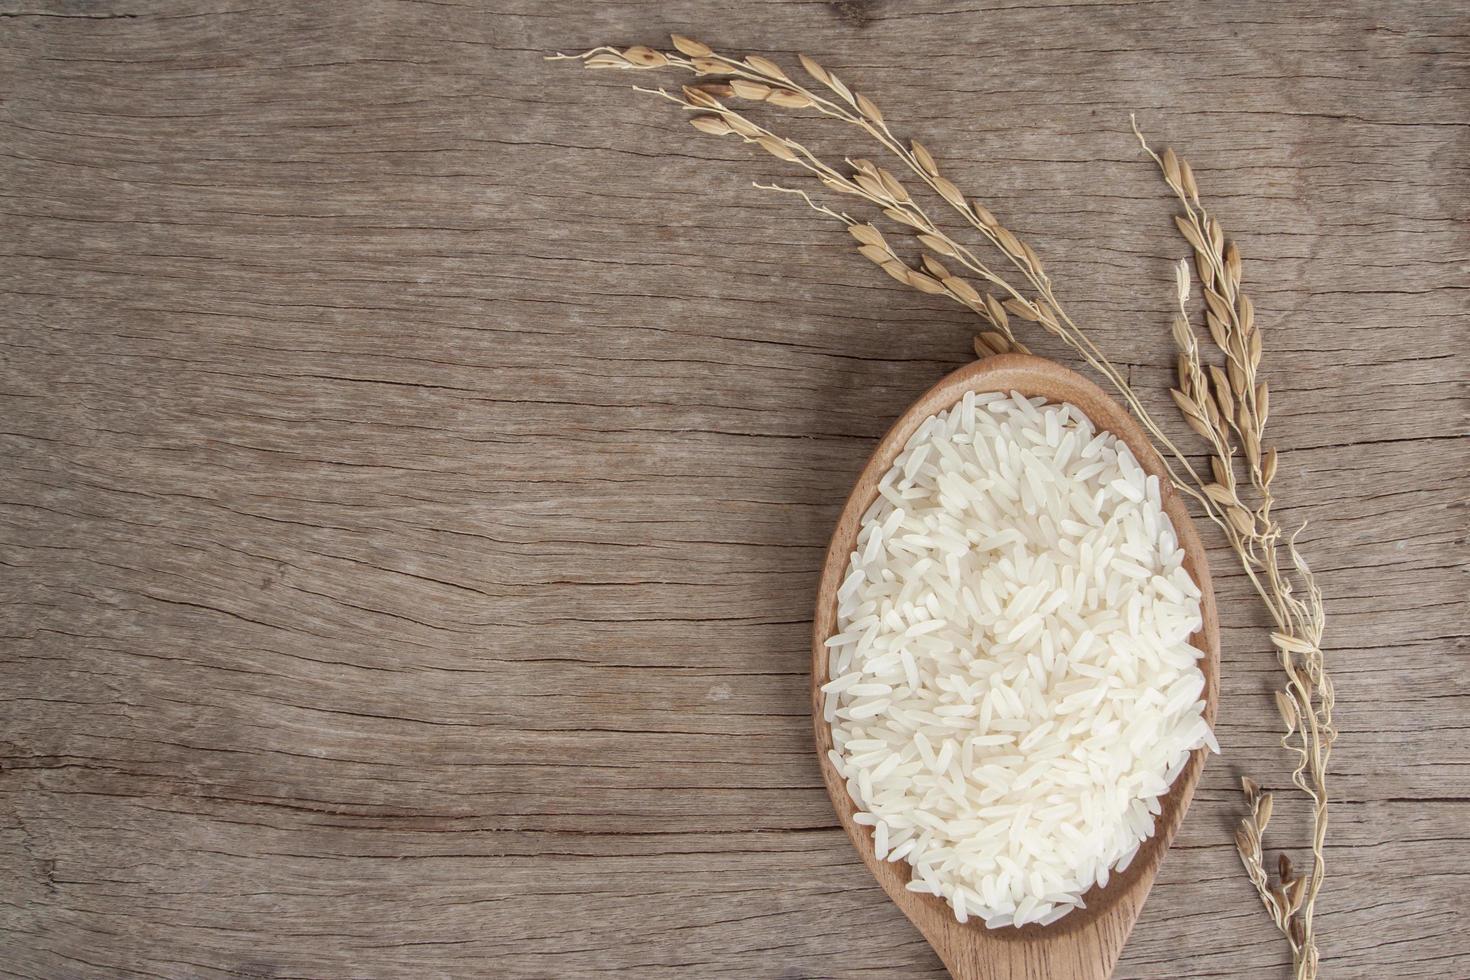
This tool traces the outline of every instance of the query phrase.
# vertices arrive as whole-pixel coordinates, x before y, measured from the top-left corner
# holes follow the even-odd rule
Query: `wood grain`
[[[712,3],[367,0],[343,5],[0,0],[0,659],[0,974],[29,977],[943,977],[941,963],[873,881],[834,820],[810,746],[806,662],[816,576],[842,499],[879,436],[914,397],[968,358],[973,317],[888,281],[816,215],[748,185],[786,175],[779,162],[694,133],[674,110],[628,91],[628,79],[541,61],[542,53],[681,33],[788,59],[798,44],[865,91],[1043,253],[1059,291],[1160,413],[1167,412],[1170,262],[1184,254],[1162,186],[1126,131],[1131,110],[1154,141],[1181,147],[1241,249],[1267,346],[1281,497],[1326,590],[1340,725],[1328,886],[1320,905],[1326,976],[1364,979],[1470,977],[1464,917],[1470,837],[1464,584],[1470,20],[1459,3],[862,2]],[[1282,787],[1261,611],[1217,540],[1209,540],[1223,627],[1221,743],[1115,974],[1121,978],[1283,977],[1285,958],[1239,869],[1230,840],[1240,772]],[[1302,840],[1302,808],[1280,796],[1275,839]],[[809,128],[824,153],[854,150],[835,130]]]
[[[864,516],[879,496],[879,484],[923,422],[957,405],[968,393],[1015,392],[1077,407],[1100,431],[1110,432],[1130,449],[1144,471],[1158,480],[1164,514],[1177,532],[1185,571],[1200,589],[1201,628],[1189,639],[1199,652],[1204,720],[1215,723],[1219,697],[1219,622],[1206,551],[1181,495],[1172,488],[1166,466],[1140,424],[1115,400],[1091,381],[1055,362],[1024,354],[1009,353],[985,358],[951,372],[913,402],[886,433],[863,468],[839,516],[824,561],[816,599],[812,637],[810,695],[817,755],[823,781],[842,827],[885,892],[929,941],[955,980],[1108,980],[1153,884],[1160,865],[1188,810],[1209,753],[1204,747],[1194,751],[1162,798],[1153,836],[1141,845],[1125,870],[1112,876],[1107,888],[1092,887],[1084,894],[1084,906],[1050,925],[988,930],[978,916],[960,924],[944,898],[910,891],[911,870],[907,862],[879,859],[870,829],[853,822],[859,808],[829,756],[834,747],[832,726],[824,719],[822,686],[830,681],[828,640],[838,632],[838,592],[851,564]]]

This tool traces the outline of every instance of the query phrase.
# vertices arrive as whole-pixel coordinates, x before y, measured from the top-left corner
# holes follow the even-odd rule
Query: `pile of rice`
[[[1116,437],[1096,429],[1076,407],[1023,396],[970,393],[959,404],[924,421],[880,483],[880,496],[866,514],[838,598],[838,633],[827,641],[829,682],[821,688],[835,748],[829,755],[872,834],[878,858],[912,864],[911,890],[943,896],[961,922],[976,914],[990,927],[1052,922],[1083,903],[1083,893],[1126,867],[1153,829],[1160,800],[1197,746],[1219,749],[1203,716],[1205,679],[1189,637],[1201,626],[1200,591],[1182,566],[1184,554],[1160,501],[1160,487]]]

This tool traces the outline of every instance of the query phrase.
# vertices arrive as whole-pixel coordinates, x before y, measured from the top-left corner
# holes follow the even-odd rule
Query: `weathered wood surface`
[[[1460,4],[727,2],[242,4],[0,0],[0,447],[0,974],[19,976],[939,977],[939,961],[873,882],[837,827],[812,754],[806,704],[807,629],[823,549],[845,492],[878,436],[915,396],[968,356],[973,320],[940,299],[904,291],[854,255],[840,229],[748,183],[785,174],[778,162],[693,133],[674,109],[627,91],[628,78],[540,61],[542,52],[687,32],[738,50],[810,51],[866,91],[1042,250],[1075,311],[1165,411],[1170,260],[1184,254],[1162,186],[1127,134],[1127,112],[1186,153],[1242,249],[1267,336],[1285,515],[1312,522],[1302,539],[1326,589],[1342,731],[1322,927],[1327,976],[1349,978],[1470,977],[1470,785],[1464,571],[1470,19]],[[1212,551],[1224,625],[1221,743],[1117,972],[1119,977],[1284,977],[1284,954],[1240,873],[1230,841],[1239,772],[1283,785],[1261,615],[1225,551]],[[1283,795],[1275,823],[1299,841],[1301,809]],[[823,150],[854,150],[827,130]]]

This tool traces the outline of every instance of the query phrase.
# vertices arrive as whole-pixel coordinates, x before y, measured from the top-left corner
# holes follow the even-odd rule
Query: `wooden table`
[[[243,4],[0,0],[0,323],[3,351],[0,493],[0,975],[19,976],[940,977],[938,961],[867,875],[836,825],[811,752],[805,672],[815,575],[840,501],[879,434],[922,389],[968,358],[976,319],[942,299],[903,290],[856,256],[842,231],[794,202],[748,186],[789,173],[777,160],[692,132],[675,109],[628,91],[629,77],[541,61],[543,53],[687,32],[738,51],[810,52],[865,90],[1045,254],[1064,297],[1160,412],[1167,412],[1170,262],[1184,254],[1163,187],[1127,132],[1128,114],[1193,159],[1206,196],[1241,243],[1267,341],[1283,505],[1326,589],[1341,728],[1322,926],[1326,977],[1470,977],[1470,775],[1465,651],[1466,306],[1469,19],[1460,4],[736,2]],[[1240,872],[1230,837],[1241,772],[1283,787],[1262,613],[1224,549],[1212,551],[1225,627],[1222,745],[1119,968],[1120,978],[1282,977],[1286,956]],[[1280,794],[1277,840],[1302,840],[1302,806]],[[843,133],[812,129],[823,153],[857,152]]]

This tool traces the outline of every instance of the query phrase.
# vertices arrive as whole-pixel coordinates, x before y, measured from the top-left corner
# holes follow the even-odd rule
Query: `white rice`
[[[880,496],[865,515],[838,598],[837,634],[830,638],[825,710],[835,748],[830,757],[873,835],[878,857],[912,865],[911,890],[943,896],[961,922],[978,915],[991,927],[1052,922],[1083,903],[1083,893],[1126,867],[1153,829],[1159,802],[1196,747],[1218,748],[1202,713],[1205,680],[1188,637],[1201,626],[1200,591],[1182,566],[1183,552],[1161,502],[1158,478],[1146,475],[1126,446],[1071,406],[1011,394],[968,394],[954,407],[924,421],[879,484]]]

